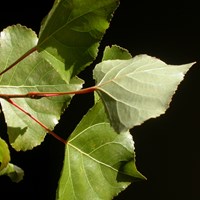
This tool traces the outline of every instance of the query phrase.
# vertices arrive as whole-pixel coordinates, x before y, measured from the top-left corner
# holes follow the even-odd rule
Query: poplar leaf
[[[146,178],[138,172],[135,163],[134,143],[131,135],[128,131],[123,133],[117,134],[110,125],[109,121],[107,119],[104,108],[101,102],[98,102],[84,117],[72,134],[68,140],[65,151],[65,158],[61,176],[59,182],[59,186],[57,192],[57,200],[74,199],[101,200],[99,199],[109,200],[125,189],[130,183],[142,179]]]
[[[81,89],[83,81],[75,77],[68,83],[64,81],[60,75],[38,52],[34,52],[12,69],[8,71],[0,77],[0,94],[25,94],[29,92],[61,92],[72,91]],[[43,141],[46,134],[46,131],[39,125],[4,99],[0,97],[0,100],[8,128],[7,127],[10,144],[18,151],[31,149],[39,144]],[[26,52],[32,48],[37,44],[37,36],[32,30],[20,25],[14,25],[16,26],[11,26],[5,29],[1,32],[0,45],[1,43],[0,52],[0,71],[2,71],[15,61]],[[21,98],[12,100],[50,129],[52,130],[58,122],[60,116],[64,111],[71,99],[73,95],[66,95],[66,96],[50,98],[35,99]]]
[[[11,182],[15,182],[17,183],[21,181],[22,180],[23,180],[24,175],[24,171],[19,167],[11,163],[8,163],[8,165],[0,171],[0,176],[5,175],[6,175],[13,181]]]
[[[8,162],[10,162],[10,152],[7,144],[4,140],[0,138],[0,176],[5,175],[9,176],[13,182],[18,182],[22,180],[23,178],[24,173],[22,169]]]
[[[60,74],[64,80],[69,81],[72,76],[76,75],[87,66],[96,58],[98,51],[99,44],[106,30],[109,26],[110,21],[115,10],[119,3],[119,0],[103,0],[99,1],[93,0],[86,0],[82,1],[76,0],[61,0],[55,2],[52,9],[44,20],[41,27],[38,45],[37,44],[38,49],[41,53],[54,67]]]
[[[10,154],[7,143],[2,139],[0,137],[0,171],[7,166],[10,161]]]
[[[148,119],[157,117],[165,112],[169,105],[173,96],[179,84],[183,79],[186,73],[194,63],[192,63],[181,65],[168,65],[162,61],[154,57],[151,57],[147,55],[138,55],[131,59],[125,60],[107,60],[100,63],[94,68],[94,78],[96,81],[96,85],[97,91],[103,101],[112,125],[117,132],[127,131],[137,125],[139,125]]]
[[[103,54],[103,60],[102,58],[103,62],[105,60],[113,60],[117,59],[124,60],[131,59],[132,57],[132,56],[128,51],[127,49],[121,47],[116,45],[112,45],[111,47],[107,46],[104,51]]]

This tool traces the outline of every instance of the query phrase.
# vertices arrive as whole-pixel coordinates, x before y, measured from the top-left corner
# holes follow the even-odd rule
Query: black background
[[[170,107],[165,114],[158,118],[149,120],[141,126],[134,128],[132,132],[135,141],[137,164],[139,171],[143,173],[148,179],[147,181],[135,183],[130,186],[115,199],[132,200],[144,200],[148,199],[161,200],[170,199],[174,200],[185,199],[195,200],[200,198],[199,190],[200,186],[199,182],[200,178],[200,163],[198,137],[200,130],[199,125],[200,123],[199,118],[200,108],[199,104],[200,68],[199,64],[200,52],[200,15],[198,8],[197,1],[188,1],[174,2],[134,1],[122,0],[120,6],[115,14],[110,27],[105,36],[101,44],[101,51],[105,45],[117,44],[126,48],[131,52],[133,56],[142,53],[157,57],[169,64],[182,64],[197,61],[197,63],[187,74],[178,91],[174,96]],[[12,182],[6,177],[0,177],[0,199],[18,199],[41,200],[39,199],[51,200],[55,199],[55,192],[62,164],[64,150],[64,146],[53,138],[48,135],[42,145],[31,151],[17,153],[11,149],[12,162],[25,170],[25,176],[23,181],[17,184]],[[45,0],[23,1],[19,0],[14,2],[6,1],[0,8],[0,29],[2,30],[8,26],[19,23],[33,29],[38,33],[41,21],[48,12],[53,4],[53,0]],[[90,95],[76,96],[72,102],[67,113],[64,114],[59,125],[55,128],[55,132],[67,139],[66,132],[69,136],[75,126],[92,104]],[[81,77],[88,80],[85,86],[92,84],[91,74],[92,66],[85,71],[81,73]],[[1,116],[1,135],[6,140],[6,126],[3,122],[3,116]]]

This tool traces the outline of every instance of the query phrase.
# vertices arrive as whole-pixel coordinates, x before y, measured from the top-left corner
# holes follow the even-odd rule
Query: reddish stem
[[[8,67],[1,72],[0,73],[0,77],[2,75],[15,66],[21,61],[31,54],[37,50],[37,49],[38,48],[34,47],[28,51],[24,54],[18,59]]]
[[[41,122],[25,110],[21,107],[15,103],[15,102],[10,99],[6,99],[8,102],[24,113],[32,119],[37,123],[43,128],[50,134],[55,138],[64,144],[67,144],[67,141],[62,138],[56,134],[47,127]]]
[[[83,89],[77,91],[61,92],[29,92],[27,95],[27,97],[31,98],[35,98],[50,97],[60,96],[64,95],[77,94],[84,94],[88,93],[93,92],[96,90],[96,86],[92,86],[94,87],[91,87]]]
[[[92,92],[94,92],[97,88],[98,87],[95,86],[91,87],[83,89],[77,91],[61,92],[31,92],[24,94],[0,94],[0,98],[6,99],[7,101],[7,99],[16,98],[24,98],[39,99],[45,97],[53,97],[65,95],[76,94],[84,94]]]

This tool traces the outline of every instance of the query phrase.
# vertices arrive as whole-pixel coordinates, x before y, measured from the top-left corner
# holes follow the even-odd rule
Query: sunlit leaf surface
[[[37,52],[34,52],[12,69],[8,71],[0,77],[0,94],[25,94],[29,92],[58,92],[76,90],[81,88],[83,82],[77,78],[72,79],[68,85],[49,63],[42,58]],[[26,115],[14,107],[5,100],[0,98],[0,100],[8,128],[8,132],[11,145],[17,150],[24,150],[31,149],[42,142],[46,134],[45,130]],[[24,53],[36,45],[37,41],[37,37],[33,31],[17,24],[16,26],[9,27],[2,31],[0,41],[1,45],[0,56],[1,57],[0,64],[0,71],[6,68]],[[53,129],[58,122],[60,116],[71,100],[71,96],[68,95],[60,97],[39,99],[38,100],[25,98],[23,99],[13,99],[16,103],[44,124],[50,129]]]
[[[125,132],[120,134],[117,134],[110,125],[106,117],[103,105],[100,101],[90,110],[82,120],[70,137],[66,146],[64,164],[57,193],[57,200],[75,199],[86,200],[102,199],[109,200],[127,187],[132,181],[145,178],[137,171],[135,164],[134,144],[131,136],[129,132]]]
[[[76,75],[93,61],[97,57],[99,43],[104,35],[105,31],[108,27],[114,11],[119,4],[119,0],[103,0],[99,1],[93,0],[86,0],[82,1],[78,0],[61,0],[59,1],[55,1],[53,8],[45,19],[42,25],[39,38],[38,47],[42,54],[54,67],[61,75],[64,80],[69,81],[71,76]]]

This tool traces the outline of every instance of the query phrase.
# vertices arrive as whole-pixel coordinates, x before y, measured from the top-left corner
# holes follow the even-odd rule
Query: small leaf
[[[99,43],[104,35],[105,31],[108,27],[114,11],[119,4],[119,0],[103,0],[99,1],[93,0],[86,0],[82,1],[76,0],[57,0],[54,4],[52,9],[47,16],[43,22],[40,32],[39,40],[38,45],[38,49],[42,54],[55,68],[61,75],[65,81],[69,81],[72,76],[76,75],[87,66],[96,58],[98,50]]]
[[[29,92],[62,92],[78,90],[82,87],[83,81],[75,77],[67,84],[50,64],[42,58],[38,52],[34,52],[12,69],[8,71],[0,77],[0,94],[25,94]],[[3,99],[0,100],[8,128],[9,139],[12,146],[17,150],[24,150],[31,149],[41,143],[44,139],[46,132],[41,126],[37,124],[27,116]],[[20,25],[5,28],[1,33],[0,44],[1,42],[0,58],[1,56],[0,65],[0,69],[1,71],[6,68],[24,53],[35,46],[37,42],[37,37],[32,30]],[[15,99],[14,101],[20,106],[52,130],[58,122],[60,116],[64,111],[71,99],[73,95],[68,95],[60,97],[44,98],[38,100],[25,98],[23,99]]]
[[[0,171],[6,167],[10,161],[10,154],[7,143],[2,139],[0,137]]]
[[[5,175],[9,176],[13,182],[18,182],[22,180],[23,178],[24,173],[22,169],[10,163],[10,152],[7,144],[4,140],[0,138],[0,176]]]
[[[17,183],[21,181],[22,179],[23,181],[24,171],[22,169],[17,166],[10,163],[4,168],[4,169],[0,171],[0,176],[5,175],[7,175],[12,181]]]
[[[103,55],[103,59],[102,59],[103,61],[108,60],[113,60],[117,59],[124,60],[131,59],[132,57],[130,53],[128,52],[129,51],[121,47],[116,45],[112,45],[111,47],[107,46],[104,51]]]
[[[97,91],[104,103],[112,125],[117,132],[121,132],[126,131],[133,127],[142,123],[146,120],[157,117],[165,112],[168,107],[173,95],[175,92],[179,84],[183,79],[185,74],[194,63],[177,66],[169,65],[156,58],[145,55],[140,55],[128,60],[110,60],[104,61],[96,66],[94,70],[94,78],[96,81],[96,85]]]
[[[57,192],[57,200],[78,199],[85,199],[90,200],[99,199],[109,200],[123,190],[133,181],[144,178],[137,170],[135,164],[134,144],[131,136],[129,132],[118,134],[113,130],[109,123],[105,114],[104,108],[101,102],[98,102],[86,115],[79,124],[68,140],[66,147],[64,164]]]

